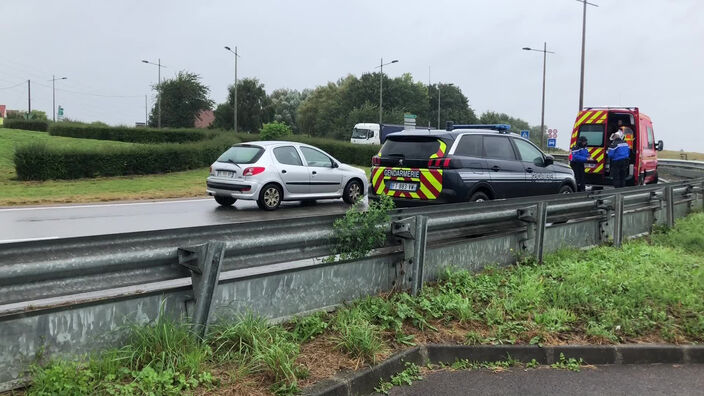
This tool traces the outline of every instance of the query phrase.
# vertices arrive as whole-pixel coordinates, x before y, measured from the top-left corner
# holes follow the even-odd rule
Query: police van
[[[639,185],[657,183],[658,179],[657,168],[657,152],[663,149],[663,140],[655,141],[652,121],[649,116],[641,112],[638,107],[587,107],[577,115],[571,137],[570,147],[574,146],[579,138],[583,136],[587,139],[587,148],[594,161],[585,163],[585,183],[593,185],[612,185],[612,180],[609,174],[610,166],[607,151],[610,144],[610,136],[620,129],[624,134],[624,140],[629,146],[630,150],[629,167],[626,181],[627,185]]]

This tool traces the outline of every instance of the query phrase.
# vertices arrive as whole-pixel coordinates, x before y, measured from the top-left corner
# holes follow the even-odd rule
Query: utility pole
[[[161,88],[161,68],[165,68],[166,66],[161,65],[160,60],[160,58],[158,58],[158,62],[156,63],[151,62],[147,60],[142,60],[142,63],[149,64],[153,65],[158,67],[158,77],[157,96],[158,118],[158,128],[161,128],[161,97],[159,89]]]
[[[238,77],[237,72],[238,52],[237,46],[234,47],[234,51],[228,46],[223,47],[230,52],[234,54],[234,67],[235,77],[234,88],[233,101],[234,115],[233,119],[234,133],[237,134],[237,87]]]
[[[580,112],[583,108],[584,79],[585,59],[585,44],[586,22],[586,15],[587,5],[598,7],[598,5],[591,3],[586,0],[576,0],[579,2],[583,3],[583,17],[582,36],[581,59],[580,85],[579,102],[579,110]]]
[[[145,127],[148,127],[148,107],[147,94],[145,94]]]
[[[31,109],[31,83],[29,79],[28,80],[28,113],[27,117],[29,118],[30,115],[32,110]]]
[[[68,78],[66,77],[56,78],[55,75],[52,75],[52,118],[55,123],[56,121],[56,115],[55,94],[55,81],[58,80],[65,80]]]
[[[379,122],[380,128],[383,123],[383,66],[398,62],[398,60],[392,60],[392,61],[385,64],[383,62],[383,58],[381,58],[380,65],[378,66],[380,69],[380,86],[379,113]]]
[[[544,56],[543,59],[543,66],[542,95],[541,118],[540,146],[541,148],[545,148],[544,129],[544,124],[545,102],[545,95],[546,73],[546,56],[548,53],[553,54],[556,52],[548,51],[546,42],[544,42],[544,46],[543,50],[533,49],[529,47],[523,47],[522,49],[527,51],[531,51],[542,52]]]
[[[430,97],[431,76],[431,66],[429,65],[428,71],[429,69],[428,78],[428,97]],[[431,110],[431,106],[429,106],[428,119],[428,130],[430,130],[431,126],[431,119],[430,121],[432,111]]]

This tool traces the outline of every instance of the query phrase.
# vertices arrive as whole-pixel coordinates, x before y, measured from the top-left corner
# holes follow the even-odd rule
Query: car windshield
[[[388,138],[382,147],[381,152],[381,157],[401,157],[409,159],[426,159],[437,152],[440,146],[440,142],[439,139],[431,137],[413,137],[404,136],[404,137]]]
[[[579,137],[587,137],[587,145],[593,147],[604,147],[604,136],[605,136],[603,124],[584,124],[580,126]]]
[[[263,147],[248,145],[238,145],[230,148],[217,159],[217,162],[227,162],[239,164],[250,164],[256,162],[264,151]]]
[[[371,134],[370,135],[371,130],[367,129],[359,129],[355,128],[353,131],[352,138],[355,139],[367,139]]]

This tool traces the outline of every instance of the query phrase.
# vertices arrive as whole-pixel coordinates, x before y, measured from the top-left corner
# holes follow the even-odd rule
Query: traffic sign
[[[521,130],[520,134],[522,138],[530,139],[530,132],[527,130]]]
[[[549,129],[548,128],[547,133],[548,138],[555,139],[557,138],[558,134],[558,130],[556,129]]]
[[[554,138],[549,138],[547,141],[547,147],[551,148],[555,148],[556,146],[556,139]]]

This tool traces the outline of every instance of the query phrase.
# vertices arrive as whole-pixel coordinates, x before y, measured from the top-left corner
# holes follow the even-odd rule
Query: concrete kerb
[[[534,359],[541,364],[552,364],[559,361],[561,353],[567,359],[573,358],[577,359],[581,358],[587,364],[704,364],[704,345],[637,344],[599,345],[567,345],[542,347],[535,345],[478,345],[474,346],[429,344],[412,348],[398,353],[377,365],[358,371],[341,373],[332,378],[320,382],[304,390],[304,394],[319,396],[348,395],[358,395],[371,394],[382,380],[387,380],[404,369],[405,362],[412,362],[420,366],[443,363],[450,364],[462,359],[480,362],[489,362],[505,360],[509,357],[525,363]]]

